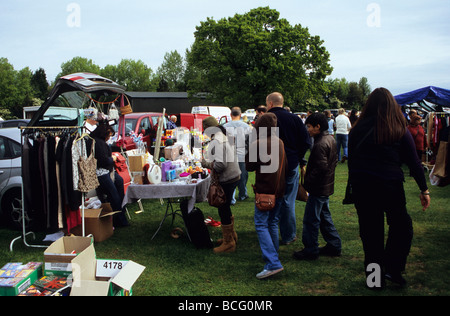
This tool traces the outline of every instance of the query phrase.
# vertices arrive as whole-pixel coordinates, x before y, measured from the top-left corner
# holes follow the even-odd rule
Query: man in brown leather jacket
[[[328,124],[326,116],[322,113],[314,113],[306,119],[306,127],[311,137],[314,137],[314,142],[308,162],[304,182],[304,186],[309,194],[304,213],[302,239],[305,249],[294,253],[294,258],[301,260],[313,260],[318,258],[319,254],[334,256],[339,256],[341,253],[341,240],[332,220],[329,208],[329,196],[334,193],[334,186],[335,170],[338,160],[337,147],[333,136],[328,133]],[[325,247],[318,248],[318,236],[319,230],[327,243]]]

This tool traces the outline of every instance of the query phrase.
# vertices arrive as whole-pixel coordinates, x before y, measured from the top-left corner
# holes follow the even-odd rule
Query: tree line
[[[363,77],[357,82],[348,82],[345,78],[335,79],[330,78],[333,69],[330,63],[330,56],[319,36],[312,36],[307,28],[300,25],[292,25],[285,19],[280,18],[279,12],[268,7],[259,7],[249,12],[218,20],[209,18],[196,27],[194,43],[186,51],[184,57],[176,51],[167,52],[162,63],[155,72],[141,60],[123,59],[116,65],[107,65],[102,68],[89,58],[77,56],[61,65],[61,71],[53,81],[49,83],[46,76],[45,70],[41,68],[33,72],[27,67],[18,71],[4,58],[0,58],[0,116],[6,119],[22,116],[23,106],[41,105],[47,97],[53,85],[59,77],[76,72],[92,72],[108,78],[122,85],[129,91],[170,92],[188,92],[189,98],[194,98],[198,92],[206,93],[211,101],[229,106],[239,106],[245,110],[265,103],[265,97],[269,92],[280,91],[285,95],[285,104],[294,112],[342,107],[360,109],[371,91],[367,78]]]

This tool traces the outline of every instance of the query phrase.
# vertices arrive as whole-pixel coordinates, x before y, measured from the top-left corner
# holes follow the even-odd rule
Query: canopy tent
[[[410,104],[416,103],[420,106],[424,108],[428,112],[435,110],[424,102],[425,101],[429,102],[438,106],[445,107],[450,107],[450,90],[432,86],[428,86],[423,88],[395,96],[396,101],[400,106],[404,106]]]

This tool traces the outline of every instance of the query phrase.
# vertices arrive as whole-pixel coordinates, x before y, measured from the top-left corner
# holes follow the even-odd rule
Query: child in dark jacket
[[[302,239],[305,249],[294,253],[294,258],[300,260],[313,260],[318,258],[319,254],[334,256],[339,256],[341,252],[341,240],[332,220],[329,208],[329,196],[334,193],[334,186],[335,170],[338,159],[337,149],[334,137],[328,133],[328,124],[326,116],[322,113],[314,113],[307,118],[305,123],[310,136],[314,138],[314,142],[308,162],[305,175],[304,186],[309,194],[304,213]],[[327,243],[325,247],[318,248],[318,238],[319,228],[324,239]]]

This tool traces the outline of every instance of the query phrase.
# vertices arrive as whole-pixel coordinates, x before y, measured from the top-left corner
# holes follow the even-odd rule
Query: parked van
[[[171,114],[176,116],[177,117],[177,121],[176,125],[179,127],[184,127],[190,130],[191,129],[197,129],[202,132],[203,132],[203,127],[202,122],[204,118],[211,116],[212,115],[206,114],[201,114],[183,113],[179,113],[177,114]],[[171,116],[170,114],[169,117]]]
[[[223,106],[193,106],[191,112],[193,114],[208,114],[214,117],[220,122],[221,120],[224,121],[223,117],[226,117],[225,122],[227,121],[231,121],[231,111],[229,107]]]

